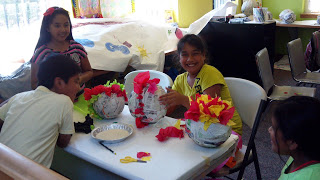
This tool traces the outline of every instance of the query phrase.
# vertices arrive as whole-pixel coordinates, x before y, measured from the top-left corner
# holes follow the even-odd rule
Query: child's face
[[[195,47],[190,45],[187,43],[185,43],[183,48],[179,55],[180,57],[180,63],[184,70],[188,71],[191,75],[197,75],[201,69],[204,64],[205,60],[205,56],[200,50],[195,48]]]
[[[61,14],[57,14],[53,19],[51,24],[49,26],[47,30],[51,35],[51,40],[52,40],[56,41],[61,42],[65,41],[68,36],[69,36],[70,32],[70,24],[69,20],[67,16]]]
[[[270,126],[268,130],[270,135],[271,141],[272,149],[275,153],[279,153],[281,155],[288,155],[289,153],[289,147],[284,137],[282,132],[278,129],[278,125],[277,122],[273,116],[272,119],[272,126]]]
[[[68,83],[64,83],[64,87],[62,88],[62,92],[60,92],[60,93],[70,97],[70,99],[71,99],[73,103],[76,97],[76,94],[79,92],[80,88],[80,82],[79,75],[74,75],[76,76],[72,76],[69,80]]]

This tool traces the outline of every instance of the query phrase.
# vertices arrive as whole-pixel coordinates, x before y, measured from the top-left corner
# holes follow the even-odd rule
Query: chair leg
[[[253,160],[256,172],[257,180],[261,180],[262,179],[259,165],[258,158],[255,145],[253,142],[252,152],[253,158]],[[240,170],[238,175],[237,180],[241,180],[244,174],[245,168],[248,164],[243,164]]]
[[[241,165],[244,166],[243,168],[241,168],[238,175],[237,180],[242,180],[243,175],[244,173],[245,167],[247,165]]]
[[[258,158],[255,145],[254,143],[253,146],[252,150],[254,163],[257,177],[258,180],[261,180],[262,179],[259,165]]]

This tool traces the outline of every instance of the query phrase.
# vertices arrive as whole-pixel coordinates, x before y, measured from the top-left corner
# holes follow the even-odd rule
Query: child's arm
[[[189,97],[181,94],[176,91],[169,88],[167,88],[167,93],[161,96],[160,96],[159,100],[164,104],[167,106],[168,112],[167,114],[169,114],[173,112],[176,106],[182,105],[188,109],[190,108],[189,99]]]
[[[65,148],[69,143],[73,133],[75,132],[74,128],[73,115],[73,104],[69,99],[63,104],[60,105],[64,105],[62,114],[62,118],[59,129],[59,135],[56,143],[58,147]]]
[[[178,106],[170,106],[172,107],[167,107],[167,111],[166,115],[169,115],[173,113],[177,107]]]
[[[91,66],[87,57],[86,57],[81,60],[81,64],[82,74],[80,76],[80,84],[84,83],[88,81],[92,78],[93,74],[93,72]]]
[[[94,69],[93,72],[93,77],[99,76],[105,74],[106,74],[112,71],[97,70]]]
[[[15,98],[13,97],[9,99],[0,104],[0,132],[1,132],[2,127],[4,123],[4,121],[6,117],[8,112],[11,105],[10,106],[9,100],[13,100]]]
[[[0,133],[2,128],[2,127],[4,123],[4,122],[1,118],[0,121]]]
[[[214,98],[214,97],[218,96],[221,97],[221,91],[222,85],[220,84],[216,84],[208,88],[203,91],[203,94],[205,94],[209,95]]]
[[[37,78],[37,74],[39,67],[39,65],[35,63],[31,63],[31,87],[33,90],[36,89],[38,81]]]
[[[61,148],[65,148],[69,143],[72,135],[70,134],[59,134],[57,142],[57,146]]]

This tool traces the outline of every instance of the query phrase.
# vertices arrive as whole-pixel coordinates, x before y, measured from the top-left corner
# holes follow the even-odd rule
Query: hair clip
[[[47,9],[45,13],[42,15],[46,16],[50,15],[56,10],[54,9],[56,8],[52,7],[48,9]]]

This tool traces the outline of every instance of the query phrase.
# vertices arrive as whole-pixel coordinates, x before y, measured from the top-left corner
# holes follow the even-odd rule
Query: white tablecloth
[[[115,144],[105,144],[110,148],[116,152],[116,156],[102,146],[89,134],[77,133],[71,138],[71,142],[64,150],[72,154],[96,165],[102,168],[129,179],[187,179],[192,177],[204,169],[209,167],[210,162],[221,156],[229,150],[235,148],[235,144],[238,138],[237,136],[231,135],[229,139],[223,144],[217,148],[205,148],[196,144],[191,140],[185,132],[185,138],[170,138],[166,141],[162,142],[158,141],[155,136],[159,133],[159,128],[175,124],[176,119],[165,117],[156,124],[150,125],[141,129],[137,129],[135,125],[135,119],[130,114],[127,106],[125,106],[124,110],[116,119],[108,120],[96,120],[93,124],[97,127],[103,124],[108,123],[118,122],[130,124],[134,127],[134,132],[129,138],[122,142]],[[151,153],[152,159],[146,163],[130,163],[126,164],[120,163],[120,159],[129,156],[136,158],[138,152],[147,152]],[[79,116],[79,114],[75,111],[75,122],[84,121],[84,117]]]

